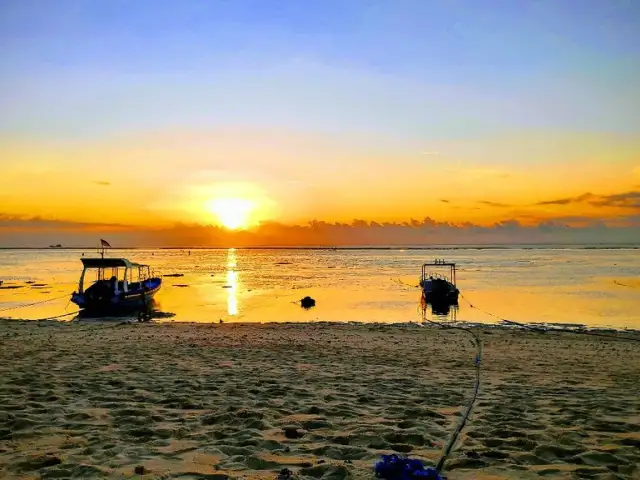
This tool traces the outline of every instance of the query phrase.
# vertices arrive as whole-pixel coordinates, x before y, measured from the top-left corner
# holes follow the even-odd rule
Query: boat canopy
[[[128,260],[124,258],[80,258],[85,268],[119,268],[117,267],[134,268],[147,267],[147,265],[135,263]]]

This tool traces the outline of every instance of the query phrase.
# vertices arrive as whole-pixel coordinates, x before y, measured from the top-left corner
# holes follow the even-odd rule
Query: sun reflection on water
[[[236,250],[233,248],[229,248],[227,256],[227,311],[228,315],[233,316],[238,314],[237,294],[238,280],[238,275],[235,269],[237,265],[237,261]]]

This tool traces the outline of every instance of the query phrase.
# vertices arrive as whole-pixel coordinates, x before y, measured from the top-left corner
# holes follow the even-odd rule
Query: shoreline
[[[298,321],[222,321],[204,321],[174,320],[176,315],[153,317],[149,320],[138,320],[131,315],[119,317],[113,316],[83,318],[68,320],[59,320],[60,316],[56,316],[39,319],[30,319],[6,317],[0,316],[0,322],[53,322],[67,324],[102,324],[113,325],[118,323],[135,324],[175,324],[192,326],[205,325],[254,326],[286,325],[312,326],[391,326],[399,328],[416,328],[435,327],[439,324],[453,326],[461,326],[473,329],[496,329],[510,331],[527,331],[538,334],[553,333],[572,333],[578,335],[585,333],[605,334],[609,333],[613,335],[624,334],[632,335],[631,341],[640,341],[640,329],[636,328],[605,326],[591,326],[584,324],[576,323],[534,322],[523,323],[512,321],[505,321],[485,322],[458,320],[453,321],[445,319],[440,320],[410,321],[391,321],[387,322],[375,321],[370,322],[364,321],[319,320],[313,321],[306,320]],[[79,312],[73,312],[65,315],[73,315]],[[622,341],[626,337],[616,337]]]
[[[466,333],[438,328],[390,324],[281,323],[253,324],[43,322],[3,320],[0,329],[0,478],[210,478],[272,478],[285,467],[301,479],[373,478],[372,464],[383,454],[400,452],[435,465],[473,391],[475,346]],[[484,348],[479,398],[443,470],[450,480],[553,478],[636,478],[640,461],[640,398],[634,393],[640,381],[640,343],[568,333],[544,334],[506,328],[473,328],[481,336]],[[137,466],[145,467],[146,476],[134,474]]]

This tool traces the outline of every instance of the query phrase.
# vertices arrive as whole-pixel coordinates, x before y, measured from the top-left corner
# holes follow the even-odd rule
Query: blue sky
[[[1,94],[0,134],[65,138],[107,135],[123,131],[247,124],[315,131],[383,133],[408,140],[420,138],[449,139],[522,129],[634,133],[640,130],[640,4],[635,1],[401,1],[161,1],[20,1],[4,1],[0,18]]]

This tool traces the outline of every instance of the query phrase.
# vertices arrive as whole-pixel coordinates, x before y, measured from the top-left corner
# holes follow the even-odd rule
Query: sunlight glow
[[[252,212],[255,208],[255,203],[247,199],[237,198],[218,198],[207,201],[208,210],[216,216],[218,221],[225,227],[229,229],[234,230],[248,227],[250,223],[250,217]]]

